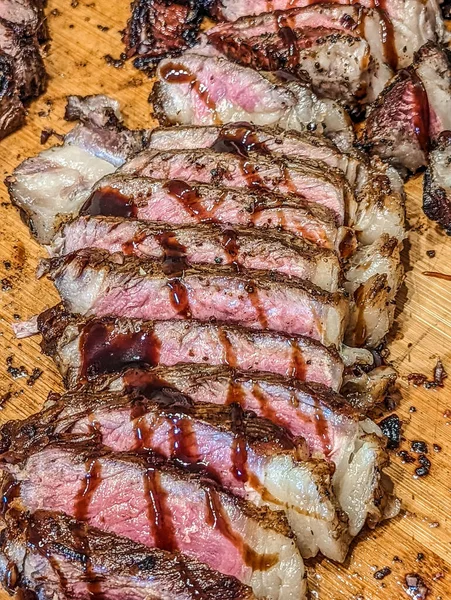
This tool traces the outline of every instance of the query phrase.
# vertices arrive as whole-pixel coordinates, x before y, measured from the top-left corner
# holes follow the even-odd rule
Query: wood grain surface
[[[421,177],[408,183],[408,217],[410,225],[409,239],[403,254],[406,273],[405,283],[399,295],[396,324],[390,342],[390,359],[399,371],[399,405],[395,410],[404,423],[402,449],[409,450],[412,440],[426,440],[432,465],[429,476],[420,478],[414,476],[419,463],[403,464],[396,452],[392,453],[389,471],[403,504],[402,515],[372,531],[365,531],[356,542],[346,565],[338,566],[326,560],[313,561],[309,568],[312,597],[324,600],[394,600],[408,597],[404,588],[405,574],[414,572],[421,575],[429,589],[429,599],[451,600],[451,316],[450,309],[451,282],[425,277],[424,270],[451,273],[451,241],[425,218],[421,211]],[[41,131],[49,127],[62,134],[71,126],[63,121],[66,94],[108,93],[120,101],[128,126],[150,127],[153,123],[147,99],[150,89],[150,82],[130,65],[118,69],[106,63],[105,54],[118,58],[122,50],[121,35],[128,14],[128,3],[111,0],[49,0],[48,17],[52,40],[45,60],[50,79],[47,93],[30,107],[26,127],[0,143],[0,179],[9,174],[18,163],[42,150],[40,142]],[[15,340],[10,326],[15,320],[27,318],[56,303],[58,297],[51,283],[45,280],[37,281],[34,274],[39,258],[45,254],[21,222],[18,213],[10,204],[5,187],[0,185],[0,373],[0,423],[12,418],[23,418],[39,409],[49,390],[61,390],[61,380],[51,361],[40,354],[39,339]],[[413,386],[406,377],[413,372],[431,376],[438,357],[450,373],[443,389],[429,389]],[[390,567],[391,573],[381,580],[373,575],[383,567]],[[34,383],[29,376],[41,374]],[[56,143],[51,137],[46,146]],[[0,600],[8,596],[0,592]],[[435,256],[427,255],[433,249]]]

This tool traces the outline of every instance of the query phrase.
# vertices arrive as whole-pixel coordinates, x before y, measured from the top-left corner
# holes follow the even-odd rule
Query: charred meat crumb
[[[434,250],[430,250],[426,251],[427,256],[431,258],[434,258],[436,255],[436,251]]]
[[[373,577],[378,580],[382,580],[383,579],[392,573],[392,570],[387,566],[384,567],[374,573]]]
[[[414,600],[425,600],[429,594],[429,590],[424,581],[420,575],[416,573],[410,573],[405,576],[405,592]]]
[[[401,462],[404,464],[408,464],[413,463],[415,462],[415,458],[410,455],[407,451],[403,450],[402,450],[397,453],[397,455],[401,458]]]
[[[430,471],[431,465],[431,463],[429,459],[423,454],[421,454],[418,459],[421,466],[415,469],[415,475],[418,477],[424,477],[428,475]]]
[[[31,374],[28,378],[27,381],[27,385],[31,387],[35,384],[36,381],[40,378],[43,373],[43,372],[40,368],[36,367],[34,367]]]
[[[423,385],[427,382],[427,376],[423,374],[419,373],[412,373],[407,376],[407,378],[408,382],[413,384],[416,387]]]
[[[387,417],[380,422],[379,425],[383,433],[388,439],[387,448],[391,450],[399,448],[401,440],[401,422],[398,415],[394,414]]]
[[[113,67],[119,69],[124,67],[124,63],[123,59],[119,58],[115,58],[111,55],[107,53],[104,57],[105,61],[108,65]]]
[[[424,560],[425,556],[424,553],[420,552],[417,555],[416,559],[417,561],[421,561]]]
[[[417,440],[415,440],[411,442],[411,446],[410,451],[419,454],[426,454],[428,453],[428,449],[427,445],[425,441]]]
[[[5,292],[9,291],[13,288],[12,283],[9,279],[5,278],[4,277],[1,281],[1,288],[3,292]]]
[[[434,442],[433,447],[434,452],[438,453],[442,451],[442,447],[439,445],[435,443]]]

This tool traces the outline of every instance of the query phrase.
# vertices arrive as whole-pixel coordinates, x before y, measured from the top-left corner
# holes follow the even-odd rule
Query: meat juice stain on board
[[[190,71],[180,63],[169,62],[160,69],[160,77],[169,84],[185,84],[189,85],[191,90],[194,91],[199,98],[209,110],[212,115],[214,124],[218,125],[222,123],[217,113],[217,108],[216,103],[211,96],[207,86],[203,85],[198,79],[197,76]]]

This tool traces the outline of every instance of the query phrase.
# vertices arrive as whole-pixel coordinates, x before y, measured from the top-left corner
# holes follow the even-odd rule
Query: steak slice
[[[231,62],[222,57],[197,55],[191,52],[175,59],[161,61],[157,70],[158,81],[154,85],[151,96],[155,114],[162,125],[178,124],[185,125],[219,125],[230,122],[248,121],[258,125],[278,125],[285,129],[292,129],[300,131],[310,130],[319,135],[324,134],[337,142],[341,149],[347,150],[352,147],[353,133],[348,115],[335,101],[319,98],[304,84],[298,81],[284,81],[278,76],[263,75],[254,70]]]
[[[178,150],[162,152],[150,150],[145,150],[123,166],[119,172],[126,174],[172,180],[178,179],[234,188],[260,189],[281,194],[295,194],[310,202],[314,202],[331,210],[336,214],[337,223],[342,226],[346,217],[355,210],[355,200],[350,187],[341,171],[325,167],[321,162],[306,159],[300,160],[274,156],[269,157],[253,152],[244,157],[231,153],[217,153],[212,150]]]
[[[131,9],[131,14],[124,37],[127,57],[134,58],[134,67],[143,70],[151,70],[161,58],[177,56],[195,43],[202,18],[202,3],[197,0],[180,0],[176,2],[165,0],[134,0]]]
[[[86,98],[74,97],[69,98],[67,117],[73,120],[76,116],[82,120],[65,138],[64,145],[51,148],[21,163],[6,181],[11,200],[19,209],[23,219],[41,243],[49,243],[62,220],[67,215],[76,214],[89,196],[90,188],[104,176],[113,172],[116,166],[123,163],[125,159],[144,147],[145,137],[144,132],[134,132],[126,129],[118,118],[118,103],[104,96],[91,96]]]
[[[216,404],[192,404],[188,398],[177,392],[157,386],[147,397],[107,393],[91,395],[86,393],[65,395],[40,415],[23,422],[15,422],[5,431],[4,440],[9,437],[12,443],[3,456],[15,460],[33,443],[28,432],[35,428],[35,440],[52,435],[74,436],[89,435],[94,421],[97,435],[106,447],[118,453],[151,450],[184,466],[205,469],[210,476],[231,493],[260,505],[284,511],[295,534],[303,556],[312,557],[320,551],[331,559],[342,561],[346,556],[349,538],[346,518],[339,507],[331,487],[332,468],[322,459],[310,460],[303,440],[293,440],[285,431],[268,420],[242,410],[238,404],[223,406]]]
[[[81,215],[123,217],[132,217],[147,221],[160,222],[173,225],[190,225],[200,223],[218,223],[228,225],[283,230],[328,249],[332,249],[339,245],[334,213],[318,204],[307,202],[295,194],[281,195],[250,188],[234,189],[177,180],[159,181],[144,177],[119,174],[113,174],[102,179],[93,189],[81,210]]]
[[[307,71],[313,86],[318,92],[350,102],[374,100],[391,77],[396,67],[385,46],[393,40],[384,41],[381,31],[387,25],[383,14],[377,10],[364,9],[360,6],[349,6],[332,3],[292,8],[283,12],[275,11],[252,17],[242,18],[233,23],[220,24],[206,32],[205,36],[209,43],[228,58],[246,66],[267,71],[282,69]],[[353,61],[348,61],[351,53]]]
[[[448,235],[451,235],[451,131],[444,131],[438,139],[437,147],[430,154],[429,161],[429,165],[424,177],[423,202],[423,209],[427,217],[439,223]]]
[[[279,155],[297,159],[309,159],[324,162],[330,167],[342,171],[351,185],[359,187],[366,177],[365,155],[356,152],[345,154],[339,151],[335,145],[326,138],[316,136],[308,132],[286,131],[276,127],[260,127],[247,123],[232,123],[221,126],[211,126],[207,127],[185,126],[162,128],[158,128],[152,131],[148,146],[149,149],[162,151],[177,150],[191,150],[212,148],[217,152],[233,152],[246,157],[250,152]]]
[[[25,109],[19,97],[16,83],[14,66],[11,58],[4,53],[0,53],[0,139],[2,139],[22,126],[25,120]]]
[[[258,332],[229,325],[194,321],[164,321],[146,322],[129,319],[94,318],[86,319],[69,313],[59,305],[42,313],[38,318],[38,329],[42,336],[42,351],[53,358],[63,376],[67,387],[74,388],[82,381],[90,381],[102,375],[119,371],[126,367],[145,365],[152,367],[160,365],[171,366],[181,363],[206,364],[227,365],[249,371],[265,371],[296,378],[303,381],[315,381],[336,389],[340,389],[343,373],[343,363],[334,349],[325,347],[309,338],[265,332]]]
[[[192,318],[202,321],[218,320],[257,329],[267,329],[292,334],[307,335],[325,344],[338,346],[341,342],[348,311],[347,299],[340,293],[329,293],[303,280],[286,277],[277,273],[237,270],[232,267],[223,265],[190,267],[184,269],[179,265],[176,272],[168,273],[159,262],[109,254],[99,250],[82,250],[77,253],[60,258],[52,259],[43,263],[43,270],[49,273],[69,311],[88,316],[103,316],[126,317],[148,320],[159,320]]]
[[[207,600],[219,598],[226,600],[251,600],[255,598],[251,590],[232,577],[228,577],[185,555],[149,548],[124,537],[120,537],[89,526],[64,514],[40,510],[30,515],[9,511],[0,541],[0,574],[3,581],[8,581],[10,593],[22,594],[33,593],[40,598],[88,600],[96,596],[108,600],[124,597],[124,589],[128,596],[138,600],[156,599],[193,600],[201,597]]]
[[[356,536],[365,524],[374,526],[382,520],[393,516],[399,511],[399,503],[392,494],[392,485],[383,471],[388,462],[381,431],[373,422],[351,407],[342,396],[319,384],[309,384],[266,373],[243,373],[227,367],[216,367],[205,365],[180,366],[169,368],[158,368],[150,371],[128,370],[123,373],[100,379],[93,384],[94,389],[107,389],[124,392],[138,390],[145,395],[152,394],[156,385],[171,385],[199,403],[229,404],[236,401],[246,410],[250,410],[288,429],[293,435],[304,437],[313,456],[320,456],[336,464],[332,482],[336,497],[349,518],[349,529],[351,536]]]
[[[266,507],[259,508],[226,492],[203,474],[191,473],[157,457],[146,455],[107,452],[73,437],[72,443],[64,440],[32,449],[23,458],[22,464],[7,465],[8,470],[20,484],[20,503],[31,512],[43,509],[65,513],[109,533],[127,537],[137,543],[171,552],[178,550],[216,570],[250,584],[257,598],[279,599],[305,596],[305,584],[303,563],[283,513],[272,511]]]
[[[301,239],[285,233],[259,229],[230,228],[212,224],[199,224],[172,228],[168,225],[114,217],[81,217],[64,225],[59,231],[52,242],[51,251],[53,256],[62,256],[86,248],[99,248],[113,253],[117,252],[142,258],[152,258],[161,260],[165,264],[170,264],[175,261],[185,260],[189,264],[232,264],[238,268],[266,270],[309,280],[314,284],[329,291],[336,291],[340,285],[341,266],[337,255],[333,252],[308,243]]]

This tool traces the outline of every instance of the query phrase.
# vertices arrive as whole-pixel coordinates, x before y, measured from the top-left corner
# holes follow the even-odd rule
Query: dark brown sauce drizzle
[[[225,362],[228,366],[233,367],[237,367],[237,358],[232,346],[232,345],[227,332],[224,328],[220,327],[218,333],[219,340],[224,350],[225,356]]]
[[[206,86],[198,80],[197,76],[179,63],[169,62],[160,69],[160,75],[162,79],[171,84],[189,84],[192,90],[194,90],[200,99],[212,113],[214,124],[222,124],[217,113],[217,107],[215,102],[212,98]]]
[[[380,35],[384,50],[384,55],[388,65],[396,72],[398,69],[398,63],[399,57],[396,49],[394,28],[391,19],[390,19],[386,9],[387,0],[374,0],[375,7],[381,10],[380,14],[381,18],[380,27]]]
[[[241,406],[245,406],[245,392],[241,383],[236,379],[232,377],[229,381],[226,401],[226,405],[237,404]]]
[[[113,325],[100,321],[93,320],[83,327],[80,339],[80,348],[82,357],[81,376],[84,381],[97,377],[98,375],[121,371],[125,367],[131,365],[143,365],[152,367],[159,365],[161,343],[152,329],[148,328],[144,330],[125,333],[116,333]]]
[[[146,417],[148,411],[144,399],[139,398],[134,401],[130,414],[130,420],[132,421],[135,440],[135,445],[134,450],[151,449],[152,431]]]
[[[158,548],[170,551],[176,551],[178,548],[176,541],[175,530],[171,514],[167,506],[167,493],[161,485],[161,474],[152,467],[145,468],[143,479],[145,496],[147,504],[147,514],[149,525],[152,528],[154,537],[154,545]]]
[[[195,188],[186,182],[181,180],[171,180],[164,184],[164,187],[172,197],[176,199],[179,204],[194,218],[199,222],[214,222],[216,221],[209,212],[205,208],[202,203],[200,197]]]
[[[217,138],[211,147],[212,150],[219,153],[231,153],[236,154],[242,157],[248,157],[250,152],[254,151],[264,154],[271,153],[265,143],[260,141],[254,126],[250,123],[242,122],[230,127],[224,126],[221,130]]]
[[[263,391],[258,383],[254,383],[252,389],[252,394],[258,402],[261,415],[266,418],[277,424],[281,424],[277,416],[277,413],[271,408],[269,400],[265,393]]]
[[[332,444],[329,430],[329,426],[323,410],[316,399],[315,402],[315,422],[316,432],[320,439],[323,451],[326,458],[329,457],[332,450]]]
[[[80,521],[88,521],[89,515],[89,509],[94,493],[102,481],[101,474],[101,467],[100,462],[96,459],[91,459],[85,463],[86,473],[75,499],[74,506],[74,518]],[[86,558],[83,562],[89,597],[94,600],[104,600],[104,595],[101,590],[101,580],[93,573],[91,560],[89,555],[88,544],[85,532],[80,526],[78,534],[78,538],[84,554]]]
[[[172,306],[178,314],[183,318],[191,318],[190,306],[188,292],[183,282],[178,278],[175,278],[168,280],[167,285],[169,289],[169,298]]]
[[[303,354],[298,344],[295,340],[291,340],[291,358],[290,371],[289,375],[294,378],[302,381],[306,380],[306,365]]]
[[[245,289],[254,308],[256,313],[257,319],[262,329],[268,329],[268,323],[267,316],[262,306],[259,298],[257,289],[255,281],[250,281],[246,283]]]
[[[297,48],[297,36],[289,21],[290,21],[285,11],[278,10],[273,12],[278,28],[278,34],[284,45],[287,50],[287,59],[284,68],[290,70],[295,69],[299,62],[299,54]]]
[[[234,435],[234,439],[232,443],[232,473],[237,480],[244,483],[248,480],[247,461],[247,445],[246,440],[243,409],[240,404],[235,402],[230,405],[231,411],[231,429]]]
[[[212,486],[204,488],[205,492],[207,513],[206,520],[207,525],[219,531],[221,535],[230,541],[240,552],[246,565],[250,567],[254,570],[265,571],[270,569],[277,563],[278,559],[277,555],[273,554],[259,554],[246,543],[239,534],[233,531],[228,518],[223,508],[217,491]]]
[[[451,275],[443,273],[430,271],[424,271],[422,274],[428,277],[436,278],[448,281],[451,281]]]
[[[174,276],[181,275],[187,266],[186,259],[186,247],[179,243],[177,240],[174,232],[169,231],[167,232],[163,232],[157,235],[156,238],[163,251],[163,270],[166,275]]]
[[[196,436],[192,423],[189,417],[182,414],[173,415],[171,419],[172,425],[170,436],[171,448],[171,456],[185,465],[190,465],[199,461],[199,454]]]
[[[138,210],[133,198],[121,194],[119,190],[110,186],[106,186],[95,190],[85,203],[80,211],[80,215],[126,217],[124,218],[136,217]]]
[[[246,181],[247,186],[251,188],[256,187],[261,188],[268,189],[263,180],[258,173],[258,167],[251,162],[247,159],[240,159],[240,169]]]
[[[4,476],[2,483],[2,494],[0,516],[4,517],[14,499],[18,498],[20,495],[20,483],[11,475],[8,474]]]

